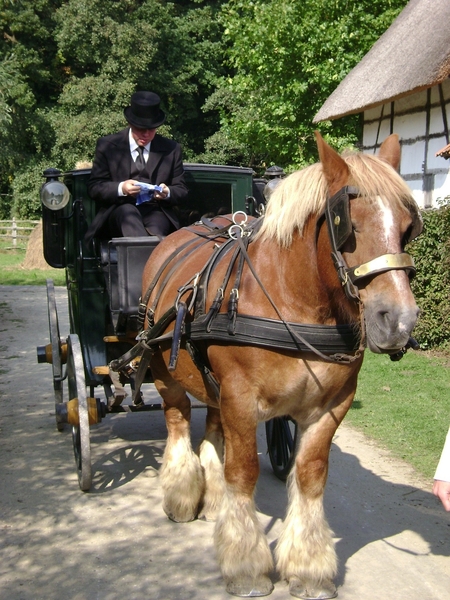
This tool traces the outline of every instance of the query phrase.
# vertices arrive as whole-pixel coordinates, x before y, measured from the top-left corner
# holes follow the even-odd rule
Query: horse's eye
[[[402,239],[402,248],[403,248],[414,239],[415,235],[413,235],[413,226],[411,225],[405,232]]]

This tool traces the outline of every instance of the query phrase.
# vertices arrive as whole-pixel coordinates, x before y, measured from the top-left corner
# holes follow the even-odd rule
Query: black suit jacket
[[[117,205],[135,202],[135,198],[127,196],[118,196],[118,187],[120,182],[133,178],[131,174],[134,164],[131,156],[129,144],[129,127],[120,132],[100,138],[97,143],[94,160],[88,185],[88,192],[91,198],[98,203],[99,209],[86,234],[85,238],[88,243],[96,235],[100,234],[111,213]],[[176,228],[180,227],[177,213],[172,208],[189,193],[184,178],[181,146],[174,141],[157,134],[151,143],[149,156],[144,170],[135,179],[156,185],[164,182],[170,188],[170,197],[166,200],[159,202],[159,206]]]

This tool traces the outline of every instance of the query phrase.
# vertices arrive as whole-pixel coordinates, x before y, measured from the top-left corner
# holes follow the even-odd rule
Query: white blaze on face
[[[389,241],[393,232],[394,222],[393,215],[390,207],[383,202],[382,198],[379,195],[376,200],[378,205],[380,209],[381,217],[381,223],[382,225],[380,233],[382,237],[379,241],[383,241],[387,244],[389,244]]]
[[[393,213],[389,205],[385,203],[381,197],[377,196],[376,201],[380,211],[380,244],[385,244],[384,248],[389,248],[390,241],[395,233]],[[407,280],[403,277],[397,276],[405,271],[392,269],[394,270],[389,271],[392,277],[392,284],[399,293],[404,293],[404,286],[407,285]],[[399,322],[399,329],[401,330],[405,329],[403,324]]]

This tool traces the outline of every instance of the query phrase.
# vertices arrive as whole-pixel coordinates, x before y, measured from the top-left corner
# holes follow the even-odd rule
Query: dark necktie
[[[138,155],[135,161],[136,167],[138,168],[139,172],[145,169],[145,164],[146,164],[144,159],[143,152],[143,147],[139,146],[137,147]]]

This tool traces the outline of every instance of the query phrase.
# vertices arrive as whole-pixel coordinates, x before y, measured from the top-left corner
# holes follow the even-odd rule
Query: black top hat
[[[164,123],[166,116],[164,112],[160,108],[160,98],[156,93],[145,91],[138,91],[133,94],[131,98],[130,106],[124,109],[124,113],[125,117],[130,124],[138,128],[153,129],[158,127]]]

